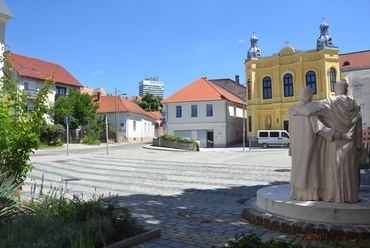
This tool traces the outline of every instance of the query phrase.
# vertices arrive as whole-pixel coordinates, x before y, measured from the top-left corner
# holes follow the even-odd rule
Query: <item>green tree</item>
[[[49,113],[53,119],[55,124],[62,124],[65,128],[64,117],[68,114],[70,117],[70,122],[69,127],[74,130],[80,126],[85,126],[91,121],[96,120],[96,110],[98,109],[98,105],[94,103],[92,97],[86,93],[82,94],[78,91],[74,90],[70,90],[68,95],[59,97],[51,108]]]
[[[140,106],[140,107],[146,111],[160,111],[161,109],[161,107],[160,98],[148,92],[144,95],[144,96],[141,101],[135,100],[134,102]]]
[[[4,64],[3,71],[4,75],[1,79],[2,88],[0,92],[0,171],[4,171],[12,175],[17,183],[22,183],[26,177],[27,173],[32,170],[33,166],[30,162],[29,156],[38,148],[40,142],[39,139],[40,128],[46,123],[44,116],[48,109],[48,95],[50,92],[50,85],[53,84],[52,77],[50,77],[46,80],[43,88],[39,89],[37,97],[33,101],[34,106],[30,112],[26,112],[25,108],[27,101],[17,86],[17,79],[13,76],[14,70],[11,65],[12,61],[3,58],[8,58],[7,53],[9,52],[4,52],[3,56],[0,57]]]

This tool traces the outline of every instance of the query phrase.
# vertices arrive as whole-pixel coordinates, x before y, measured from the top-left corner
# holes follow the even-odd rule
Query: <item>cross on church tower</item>
[[[289,42],[286,40],[285,43],[287,47],[289,43]]]

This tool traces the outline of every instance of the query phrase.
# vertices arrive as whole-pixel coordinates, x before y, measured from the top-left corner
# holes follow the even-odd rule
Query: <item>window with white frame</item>
[[[213,115],[213,104],[206,104],[206,116],[208,117],[212,117]]]
[[[133,124],[133,131],[136,131],[136,121],[134,119]]]
[[[191,105],[191,117],[197,117],[197,105]]]
[[[182,118],[182,106],[176,106],[176,118]]]

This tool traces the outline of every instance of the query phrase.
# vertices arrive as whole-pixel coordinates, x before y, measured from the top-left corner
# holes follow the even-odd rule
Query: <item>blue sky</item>
[[[341,53],[346,53],[370,49],[370,16],[368,12],[370,8],[370,0],[337,1],[331,0],[318,0],[305,1],[293,0],[265,0],[257,1],[235,0],[65,0],[4,0],[15,17],[8,21],[6,29],[6,45],[13,52],[59,64],[69,71],[81,84],[92,88],[103,87],[107,93],[114,93],[116,89],[129,95],[138,95],[138,83],[146,77],[156,76],[165,83],[165,98],[203,76],[209,79],[226,78],[234,79],[235,75],[240,75],[241,84],[245,82],[244,62],[250,45],[250,38],[254,29],[263,56],[269,56],[280,51],[288,40],[290,46],[300,50],[316,49],[316,40],[320,35],[319,26],[324,15],[329,27],[329,32],[335,45],[339,47]]]

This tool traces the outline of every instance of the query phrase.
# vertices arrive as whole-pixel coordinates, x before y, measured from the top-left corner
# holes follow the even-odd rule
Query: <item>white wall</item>
[[[209,131],[213,131],[213,135],[214,147],[225,147],[228,143],[233,142],[238,140],[242,140],[243,135],[242,132],[242,105],[223,100],[221,101],[193,102],[175,103],[165,103],[162,110],[166,112],[166,127],[163,133],[173,135],[175,131],[191,131],[191,138],[198,141],[197,131],[202,130]],[[206,117],[206,104],[213,104],[213,117]],[[198,105],[198,117],[191,117],[191,105]],[[182,118],[176,118],[176,106],[182,106]]]
[[[127,140],[131,141],[132,140],[140,141],[145,140],[152,140],[154,136],[154,120],[149,117],[144,115],[126,112],[120,112],[118,120],[118,129],[121,134],[125,136]],[[116,127],[116,117],[115,113],[108,113],[107,116],[111,127],[115,129]],[[121,123],[124,123],[123,127],[122,128]],[[102,116],[104,114],[98,114]]]

